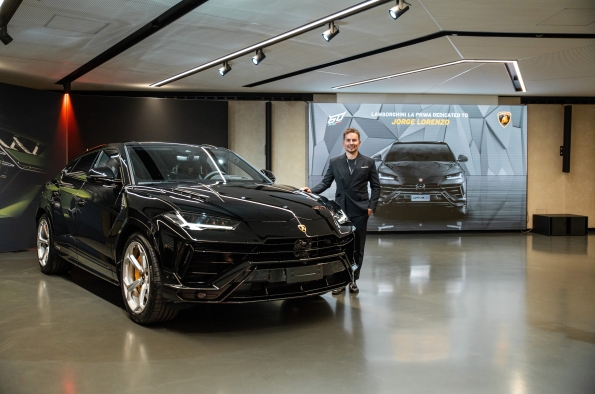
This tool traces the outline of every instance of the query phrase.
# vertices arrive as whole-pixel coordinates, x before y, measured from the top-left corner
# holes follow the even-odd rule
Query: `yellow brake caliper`
[[[134,275],[135,281],[139,279],[141,277],[141,273],[140,272],[137,268],[133,266],[134,270]],[[142,262],[140,252],[139,255],[135,257],[139,263],[140,264],[142,265]],[[141,289],[141,285],[137,286],[137,290],[140,294]]]

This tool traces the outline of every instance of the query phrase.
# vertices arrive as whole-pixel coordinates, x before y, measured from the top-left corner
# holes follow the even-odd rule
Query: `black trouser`
[[[354,261],[358,266],[357,270],[354,273],[354,279],[357,280],[359,279],[361,269],[363,261],[364,250],[366,239],[367,229],[368,215],[366,214],[361,216],[350,217],[349,219],[356,229],[355,231],[354,252]]]

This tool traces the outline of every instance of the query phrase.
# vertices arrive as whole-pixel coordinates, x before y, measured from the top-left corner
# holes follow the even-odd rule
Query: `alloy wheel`
[[[48,223],[46,219],[41,219],[38,226],[37,237],[37,250],[39,262],[42,267],[44,267],[47,265],[50,253],[50,234],[49,227]]]
[[[149,299],[150,285],[150,271],[147,253],[144,247],[141,243],[134,241],[129,244],[125,252],[122,269],[123,287],[125,298],[129,308],[133,313],[138,314],[143,312],[147,305]]]

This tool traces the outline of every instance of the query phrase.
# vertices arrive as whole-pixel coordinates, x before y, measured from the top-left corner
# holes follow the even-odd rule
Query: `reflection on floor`
[[[552,237],[506,233],[492,234],[450,234],[396,235],[386,234],[369,236],[359,295],[326,296],[309,299],[240,305],[211,305],[183,311],[174,322],[148,328],[133,324],[124,312],[119,290],[76,268],[67,276],[45,276],[38,271],[33,251],[0,254],[0,393],[253,393],[566,393],[595,393],[595,233],[585,237]]]

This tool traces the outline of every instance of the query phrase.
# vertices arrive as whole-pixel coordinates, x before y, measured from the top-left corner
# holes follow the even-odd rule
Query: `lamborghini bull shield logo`
[[[503,112],[498,112],[498,118],[499,122],[503,128],[507,127],[511,120],[511,112],[505,111],[501,111]]]
[[[299,226],[298,224],[298,229],[303,232],[306,233],[307,230],[305,225],[301,224]]]

